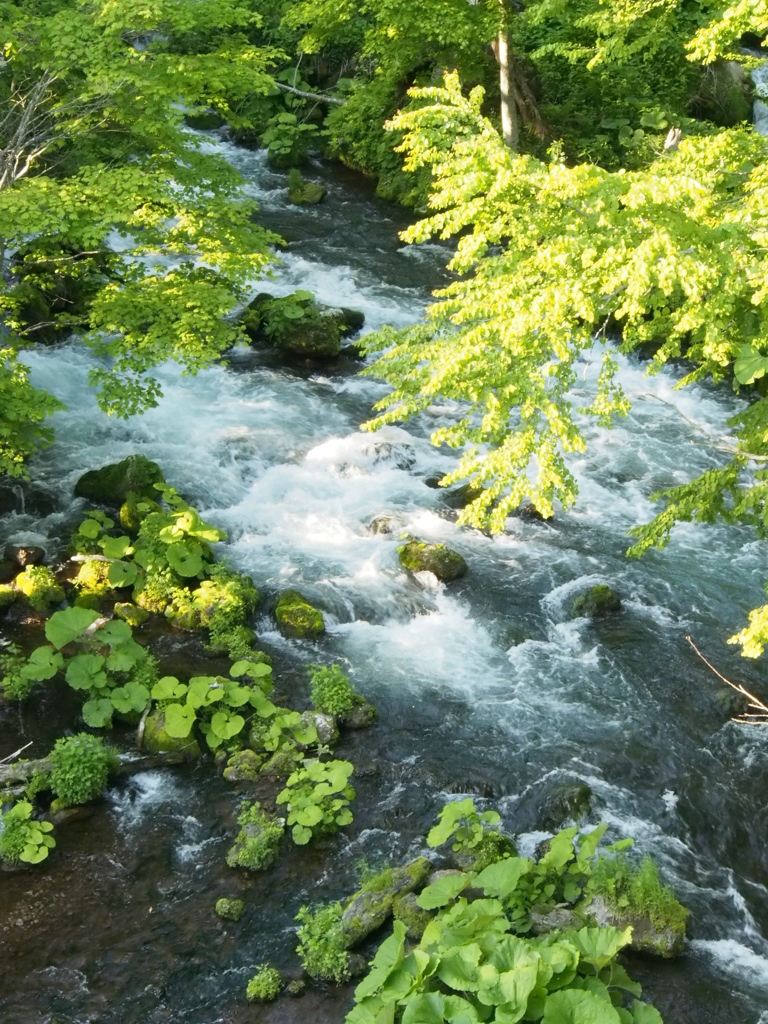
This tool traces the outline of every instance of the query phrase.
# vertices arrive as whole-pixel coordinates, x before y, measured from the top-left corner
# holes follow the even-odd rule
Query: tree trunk
[[[512,90],[512,79],[508,40],[508,32],[502,23],[495,48],[500,70],[501,118],[503,140],[515,153],[519,147],[519,128],[517,108]]]

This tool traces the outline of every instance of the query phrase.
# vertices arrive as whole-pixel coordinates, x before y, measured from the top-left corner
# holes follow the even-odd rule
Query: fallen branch
[[[343,105],[344,101],[335,97],[324,94],[308,92],[288,85],[287,84],[275,81],[273,84],[278,88],[282,90],[305,99],[310,99],[334,105]]]
[[[5,764],[16,759],[22,752],[32,745],[33,741],[31,741],[16,751],[0,760],[0,765]]]
[[[48,757],[31,760],[9,765],[0,764],[0,792],[18,796],[25,790],[34,774],[51,772],[54,768],[52,757]],[[146,770],[179,764],[189,759],[182,751],[138,755],[132,754],[121,754],[114,774],[120,776],[130,775]]]
[[[741,724],[760,725],[768,725],[768,706],[749,691],[743,685],[733,683],[715,668],[701,652],[689,636],[685,636],[687,641],[698,656],[718,678],[748,700],[748,708],[753,708],[755,713],[745,712],[732,719],[736,722]]]

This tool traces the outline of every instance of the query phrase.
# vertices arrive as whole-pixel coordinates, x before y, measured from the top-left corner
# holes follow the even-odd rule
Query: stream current
[[[286,364],[267,351],[237,350],[226,363],[185,379],[172,364],[160,370],[165,395],[156,409],[128,421],[109,420],[98,410],[86,381],[94,357],[75,343],[29,353],[34,383],[58,395],[69,407],[55,417],[56,444],[35,461],[32,484],[47,500],[47,516],[18,511],[0,519],[0,541],[43,542],[50,556],[64,556],[61,540],[80,519],[71,489],[81,472],[139,452],[160,463],[169,481],[230,535],[219,552],[252,576],[265,598],[294,585],[327,610],[328,635],[316,643],[283,640],[264,611],[255,627],[293,701],[307,698],[306,665],[338,659],[381,714],[374,729],[344,738],[338,754],[356,763],[355,824],[315,849],[286,848],[276,869],[244,879],[223,864],[235,827],[238,796],[207,764],[147,772],[120,783],[86,820],[61,827],[51,867],[0,877],[1,1024],[208,1024],[247,1021],[340,1024],[351,999],[348,991],[319,990],[254,1011],[243,1002],[246,980],[264,960],[297,974],[292,918],[302,904],[337,898],[355,887],[355,868],[362,859],[375,866],[423,852],[423,836],[446,798],[470,794],[483,806],[496,806],[525,854],[537,844],[548,795],[562,783],[583,779],[593,790],[592,822],[607,821],[612,839],[632,835],[640,852],[652,853],[692,914],[688,952],[672,963],[637,960],[629,966],[669,1024],[766,1024],[768,1020],[768,810],[768,733],[730,724],[715,679],[684,641],[689,633],[724,673],[760,690],[763,666],[742,659],[723,642],[764,599],[765,549],[746,528],[680,526],[666,551],[627,561],[627,530],[653,516],[649,494],[719,464],[737,398],[702,386],[675,391],[675,367],[649,378],[640,362],[622,359],[622,383],[633,401],[632,413],[610,433],[587,424],[588,452],[572,462],[581,488],[577,507],[547,523],[516,515],[497,538],[455,526],[456,513],[433,481],[455,463],[456,454],[431,448],[428,433],[452,411],[433,407],[416,424],[371,435],[358,431],[384,387],[351,364],[321,370]],[[367,185],[339,168],[314,167],[330,192],[321,206],[302,210],[286,203],[285,176],[268,171],[261,155],[209,137],[241,171],[261,206],[260,220],[289,241],[272,281],[258,284],[278,295],[307,287],[322,301],[364,310],[367,329],[418,321],[450,253],[443,246],[404,247],[397,237],[409,214],[374,199]],[[75,727],[75,707],[65,694],[51,695],[23,720],[16,709],[0,713],[0,756],[33,739],[32,757],[44,754],[63,723]],[[399,534],[404,531],[425,540],[446,542],[466,556],[471,571],[446,588],[427,573],[412,577],[398,565]],[[569,620],[570,602],[581,589],[605,580],[623,595],[623,612],[602,621]],[[212,905],[222,895],[242,895],[247,913],[236,927],[217,920]],[[583,361],[576,399],[593,388],[596,365]],[[392,533],[373,533],[368,524],[383,513],[394,521]],[[183,659],[187,640],[181,634],[171,655]]]

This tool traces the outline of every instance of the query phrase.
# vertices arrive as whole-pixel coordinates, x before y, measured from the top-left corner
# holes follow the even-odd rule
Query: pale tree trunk
[[[512,70],[506,25],[502,23],[495,49],[499,64],[501,105],[501,120],[503,140],[508,147],[516,152],[519,147],[519,124],[518,113],[512,86]]]

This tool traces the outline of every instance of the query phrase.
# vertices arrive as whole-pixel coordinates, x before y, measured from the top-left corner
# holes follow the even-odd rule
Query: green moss
[[[490,865],[507,856],[516,856],[517,852],[514,844],[510,838],[500,832],[484,828],[482,837],[475,847],[453,851],[452,858],[459,868],[464,871],[470,871],[478,873]]]
[[[112,587],[108,580],[109,575],[110,563],[96,558],[90,558],[81,564],[79,571],[73,580],[73,585],[78,594],[87,593],[100,597],[112,591]]]
[[[315,608],[297,590],[287,590],[280,595],[275,610],[275,616],[281,632],[286,636],[296,638],[304,638],[317,636],[325,633],[325,624],[322,612]]]
[[[356,693],[349,679],[341,670],[339,665],[324,667],[315,665],[310,667],[312,671],[311,678],[311,699],[314,707],[321,713],[333,715],[342,719],[352,711],[355,706],[364,703],[363,698]]]
[[[235,922],[239,921],[244,911],[244,904],[242,900],[238,899],[220,898],[215,905],[215,912],[221,918]]]
[[[599,584],[591,588],[584,593],[576,597],[572,604],[571,609],[573,617],[588,617],[592,618],[599,617],[621,610],[621,599],[610,587],[604,584]]]
[[[415,572],[424,571],[432,572],[437,578],[444,582],[448,582],[457,579],[466,574],[468,568],[465,560],[459,553],[441,544],[429,544],[415,541],[411,541],[398,549],[400,562],[405,568]]]
[[[314,205],[322,201],[326,194],[326,188],[318,183],[306,182],[298,168],[292,168],[288,173],[289,198],[292,203],[299,205]]]
[[[115,603],[114,610],[115,616],[126,622],[134,629],[139,627],[145,623],[151,617],[149,612],[129,602]]]
[[[164,483],[164,476],[159,466],[141,455],[133,455],[120,462],[89,471],[80,477],[75,487],[75,495],[89,500],[97,504],[105,504],[120,507],[128,500],[129,493],[152,500],[158,495],[154,483]]]
[[[139,607],[151,613],[164,613],[180,594],[186,593],[183,587],[183,582],[176,572],[169,566],[158,567],[153,564],[147,571],[145,577],[138,582],[133,591],[133,601]]]
[[[431,920],[433,915],[428,911],[422,909],[418,906],[417,897],[414,893],[408,893],[396,899],[393,904],[393,913],[394,919],[402,922],[407,928],[408,937],[414,940],[420,939],[427,925]]]
[[[182,738],[170,736],[165,727],[165,717],[161,709],[155,708],[145,720],[143,738],[143,747],[150,752],[164,752],[181,751],[191,756],[196,756],[200,754],[200,748],[197,740],[190,736]]]
[[[25,789],[25,798],[32,802],[39,793],[51,790],[51,777],[50,772],[44,771],[42,772],[34,772]]]
[[[296,918],[299,923],[297,952],[307,973],[315,980],[332,981],[340,984],[348,980],[350,975],[350,961],[347,949],[347,938],[341,928],[341,920],[343,909],[341,903],[337,902],[319,906],[313,909],[302,907]]]
[[[602,856],[597,859],[592,870],[590,890],[604,898],[608,904],[622,914],[648,917],[656,930],[661,931],[667,929],[682,937],[685,933],[689,912],[678,900],[670,888],[662,884],[656,864],[650,857],[646,857],[638,864],[634,864],[625,856]]]
[[[306,988],[306,983],[301,979],[293,979],[286,987],[286,993],[292,997],[299,997],[305,994]]]
[[[253,750],[245,749],[230,756],[222,776],[230,782],[252,781],[258,776],[263,758]]]
[[[231,867],[240,867],[255,871],[269,868],[276,859],[284,831],[284,825],[281,820],[263,811],[259,802],[245,803],[238,817],[238,823],[241,827],[234,844],[226,856],[227,864]]]
[[[266,1002],[274,1001],[279,995],[283,987],[283,982],[279,971],[265,964],[259,966],[257,973],[248,982],[246,993],[247,1001]]]
[[[17,592],[12,585],[2,584],[0,587],[0,610],[8,607],[14,603],[17,597]]]
[[[149,497],[143,496],[131,490],[127,495],[124,503],[120,506],[119,515],[119,521],[122,528],[129,534],[134,536],[138,533],[142,523],[148,515],[162,511],[161,507],[156,501]]]
[[[51,570],[46,567],[37,565],[28,567],[16,577],[14,586],[23,596],[29,606],[38,611],[43,611],[53,604],[57,604],[63,601],[65,596],[62,588],[57,582]]]

